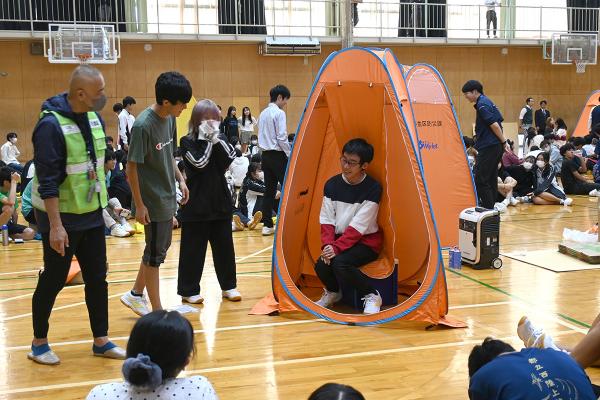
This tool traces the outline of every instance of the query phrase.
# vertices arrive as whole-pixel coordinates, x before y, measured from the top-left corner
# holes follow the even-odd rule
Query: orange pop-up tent
[[[596,90],[590,94],[582,111],[579,118],[576,126],[572,134],[567,136],[581,137],[586,136],[589,132],[589,120],[591,112],[595,106],[600,105],[600,90]]]
[[[254,307],[253,313],[304,310],[334,322],[361,324],[377,324],[400,318],[453,325],[446,316],[448,309],[447,291],[438,232],[424,174],[418,147],[423,118],[434,121],[441,129],[427,131],[427,143],[438,143],[440,152],[460,143],[459,151],[463,158],[439,159],[447,168],[465,172],[459,165],[468,162],[461,142],[439,138],[434,135],[460,135],[445,86],[433,68],[426,79],[437,79],[444,89],[444,96],[436,91],[438,97],[414,97],[424,106],[413,113],[404,74],[411,70],[399,64],[389,50],[351,48],[330,55],[321,69],[314,85],[298,129],[284,185],[273,254],[273,292]],[[375,157],[368,172],[383,185],[378,222],[384,233],[384,246],[379,258],[361,269],[369,277],[382,279],[397,276],[398,304],[372,315],[339,313],[316,305],[313,301],[318,298],[322,287],[313,269],[314,262],[320,256],[320,233],[319,216],[325,180],[340,172],[339,157],[343,144],[354,137],[363,137],[375,147]],[[438,192],[448,201],[457,190],[452,179],[448,181],[435,181],[447,190]],[[438,101],[442,107],[435,107],[436,115],[428,116],[427,106],[435,105]],[[412,74],[415,84],[421,80],[415,69]],[[418,83],[412,91],[427,90],[428,85],[420,89]],[[474,195],[463,208],[474,205]],[[469,170],[464,180],[473,183]],[[435,158],[424,156],[423,160],[426,164]]]

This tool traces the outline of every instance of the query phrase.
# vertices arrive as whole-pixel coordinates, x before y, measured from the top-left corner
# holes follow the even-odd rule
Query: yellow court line
[[[212,373],[261,368],[271,368],[290,365],[299,364],[366,357],[371,357],[425,350],[431,350],[469,345],[481,343],[484,338],[430,345],[414,346],[409,346],[389,349],[349,353],[314,357],[253,363],[185,371],[179,376],[187,376]],[[102,384],[122,381],[122,377],[113,379],[97,380],[31,387],[10,389],[0,391],[0,395],[27,393],[48,390],[57,390],[90,386],[94,386]],[[503,341],[518,339],[514,336],[498,338]],[[560,336],[574,333],[571,331],[561,332],[554,336]]]

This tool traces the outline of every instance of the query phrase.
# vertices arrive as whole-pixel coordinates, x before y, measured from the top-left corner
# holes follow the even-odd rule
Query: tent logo
[[[423,120],[421,121],[417,121],[417,127],[442,127],[442,121],[439,121]]]
[[[422,149],[429,150],[435,150],[439,149],[439,145],[436,143],[434,143],[426,141],[419,140],[419,149],[422,150]]]

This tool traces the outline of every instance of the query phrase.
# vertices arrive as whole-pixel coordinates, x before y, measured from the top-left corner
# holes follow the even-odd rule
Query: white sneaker
[[[517,206],[515,205],[519,204],[519,201],[515,198],[511,196],[509,200],[509,204],[512,206]]]
[[[534,327],[533,325],[527,316],[523,316],[518,323],[517,334],[527,348],[549,348],[560,351],[561,349],[556,346],[551,336],[546,334],[543,329]]]
[[[262,235],[265,236],[269,236],[274,234],[275,230],[275,228],[273,227],[269,227],[263,226],[262,231]]]
[[[507,209],[507,206],[503,203],[496,203],[495,202],[494,209],[500,213],[504,213]]]
[[[589,192],[589,196],[593,196],[600,197],[600,191],[599,191],[596,189],[593,190]]]
[[[238,288],[232,288],[234,289],[226,290],[222,291],[222,297],[230,301],[235,302],[239,301],[243,298],[242,297],[240,293],[237,289]]]
[[[236,230],[242,231],[245,227],[241,220],[241,218],[237,215],[233,215],[232,220],[236,228]]]
[[[378,291],[375,293],[371,293],[360,299],[364,301],[364,309],[363,314],[371,314],[378,313],[382,304],[382,299]]]
[[[182,296],[182,301],[185,302],[193,304],[199,304],[203,303],[204,299],[200,294],[196,294],[198,295],[186,296]]]
[[[573,200],[572,198],[567,198],[563,200],[561,200],[561,204],[565,206],[570,206],[572,204]]]
[[[261,211],[257,211],[253,216],[252,220],[248,223],[248,229],[251,230],[255,229],[255,227],[259,224],[262,219],[262,213]]]
[[[131,235],[135,234],[136,232],[135,228],[134,228],[127,222],[123,223],[121,225],[125,231],[126,231]]]
[[[110,231],[111,236],[120,237],[127,237],[131,235],[129,231],[128,233],[120,224],[115,223],[111,228]]]
[[[532,201],[530,197],[528,196],[520,196],[522,197],[517,197],[516,200],[522,203],[531,203]]]
[[[334,304],[342,299],[342,293],[341,291],[337,292],[331,292],[324,288],[324,292],[322,296],[319,300],[315,302],[318,305],[322,307],[327,308]]]
[[[122,304],[131,309],[135,313],[140,316],[144,316],[150,312],[149,308],[144,296],[133,296],[129,290],[128,292],[121,296],[120,300]]]

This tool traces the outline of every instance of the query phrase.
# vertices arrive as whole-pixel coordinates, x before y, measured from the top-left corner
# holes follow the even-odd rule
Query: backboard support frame
[[[79,24],[50,24],[48,34],[44,36],[44,54],[50,63],[69,64],[79,64],[83,63],[94,64],[116,64],[121,54],[120,38],[115,32],[115,27],[111,25]]]

